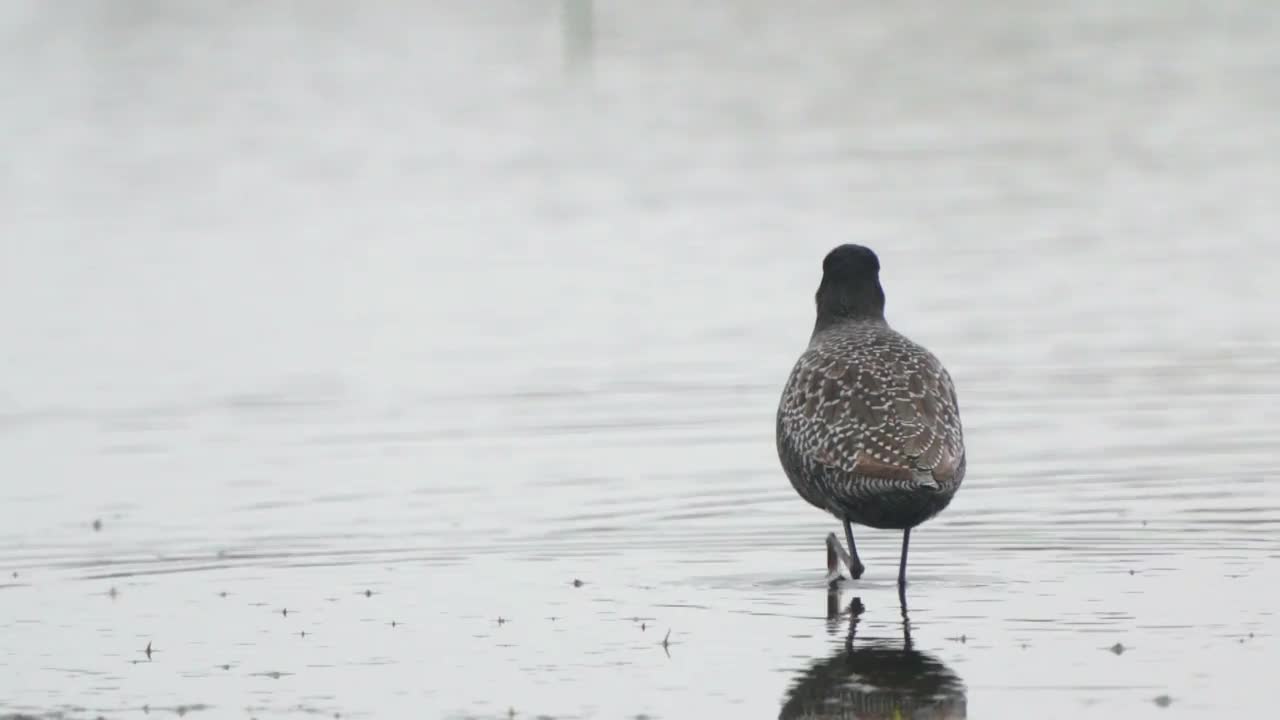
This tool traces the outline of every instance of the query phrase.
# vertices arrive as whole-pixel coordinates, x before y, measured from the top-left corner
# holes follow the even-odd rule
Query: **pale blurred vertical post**
[[[565,63],[566,69],[570,71],[590,71],[594,50],[594,35],[593,0],[561,0],[562,31]]]

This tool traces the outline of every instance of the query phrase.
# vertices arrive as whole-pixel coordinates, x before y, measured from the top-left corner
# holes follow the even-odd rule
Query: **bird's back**
[[[943,508],[963,478],[964,460],[963,434],[955,391],[949,373],[931,353],[881,322],[849,320],[818,331],[797,362],[783,392],[777,415],[778,449],[784,468],[796,489],[810,503],[827,510],[875,526],[894,527],[922,515],[925,519]],[[889,518],[868,508],[877,496],[913,506],[887,510]],[[914,509],[916,495],[924,504]]]

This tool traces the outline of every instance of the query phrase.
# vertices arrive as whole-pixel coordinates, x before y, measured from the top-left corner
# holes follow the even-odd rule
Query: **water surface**
[[[1280,343],[1276,339],[1280,156],[1280,9],[1269,2],[1009,4],[853,6],[836,2],[597,3],[589,23],[576,3],[514,1],[377,6],[8,2],[0,16],[0,508],[0,713],[80,718],[178,714],[205,717],[807,717],[856,712],[925,717],[1200,717],[1271,714],[1280,531]],[[971,471],[953,506],[913,535],[907,625],[894,586],[898,535],[873,530],[858,535],[867,575],[830,599],[822,585],[824,536],[837,526],[794,496],[774,457],[773,414],[784,377],[807,339],[822,253],[846,240],[873,245],[882,258],[890,322],[942,357],[958,383]]]

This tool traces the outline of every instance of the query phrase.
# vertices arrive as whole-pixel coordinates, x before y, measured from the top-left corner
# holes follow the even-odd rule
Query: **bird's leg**
[[[846,535],[851,553],[846,552],[835,533],[829,533],[826,540],[827,548],[827,562],[828,572],[825,580],[832,588],[842,579],[838,565],[842,564],[847,568],[852,579],[860,578],[865,569],[857,554],[849,520],[844,520]]]
[[[846,559],[846,564],[850,572],[852,579],[859,579],[863,573],[865,569],[859,558],[852,533],[850,520],[846,517],[843,521],[848,547],[850,557]]]
[[[829,533],[826,539],[827,553],[827,573],[825,580],[830,590],[835,592],[842,578],[840,567],[841,562],[848,565],[848,556],[834,533]]]
[[[899,588],[903,587],[907,584],[906,577],[906,572],[910,532],[910,528],[904,529],[898,580]]]
[[[904,643],[904,648],[907,652],[912,650],[912,640],[910,630],[910,623],[904,584],[898,586]]]

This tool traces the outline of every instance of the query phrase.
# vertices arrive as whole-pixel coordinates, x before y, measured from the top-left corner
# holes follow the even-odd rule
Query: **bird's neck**
[[[874,325],[887,327],[888,323],[882,312],[878,314],[868,314],[850,315],[818,312],[812,336],[814,337],[831,329],[847,326]]]
[[[885,324],[885,295],[878,279],[872,279],[868,282],[850,283],[833,281],[825,275],[815,296],[816,311],[815,334],[829,328],[846,323],[872,323]]]

